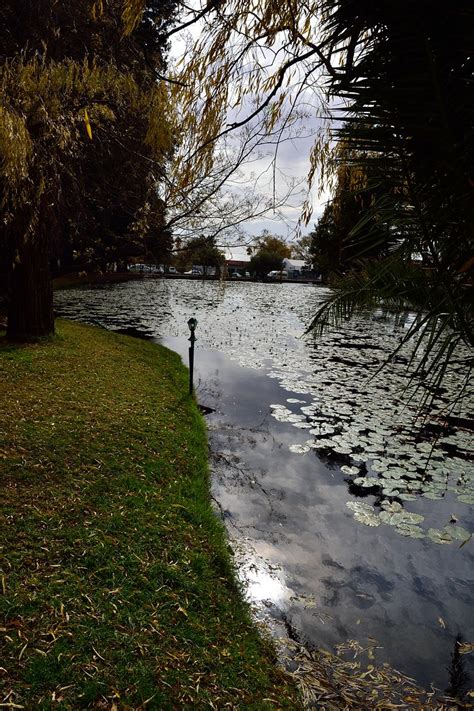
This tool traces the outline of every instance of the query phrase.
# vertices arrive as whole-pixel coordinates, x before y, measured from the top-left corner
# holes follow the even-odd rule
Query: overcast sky
[[[282,195],[286,193],[289,181],[293,179],[299,184],[286,204],[278,210],[279,214],[275,214],[270,211],[266,216],[244,222],[242,226],[247,235],[258,236],[264,229],[289,241],[295,241],[303,203],[306,196],[306,179],[309,169],[309,157],[314,137],[293,139],[280,145],[277,158],[276,185],[276,195]],[[250,168],[244,167],[243,171],[248,180],[249,185],[254,184],[256,176],[260,176],[257,185],[257,191],[271,198],[273,194],[273,182],[272,157],[268,155],[255,161]],[[330,196],[326,190],[318,196],[320,186],[317,177],[311,194],[311,201],[313,205],[313,214],[308,226],[300,225],[299,229],[301,234],[305,234],[311,230],[324,209],[324,205]],[[238,259],[247,253],[244,247],[234,247],[229,250],[229,256]]]
[[[269,210],[268,214],[242,223],[242,229],[248,236],[258,236],[264,229],[289,241],[294,241],[299,233],[304,234],[310,231],[321,214],[330,195],[326,190],[321,193],[317,176],[310,196],[310,201],[313,207],[312,217],[308,225],[299,225],[303,204],[307,195],[307,186],[306,179],[310,166],[309,160],[315,132],[323,123],[317,116],[320,110],[316,104],[315,94],[308,92],[304,98],[309,109],[309,117],[299,125],[299,131],[304,135],[283,142],[279,145],[275,171],[272,163],[273,149],[263,150],[267,155],[254,157],[249,165],[242,166],[237,184],[231,180],[225,189],[237,192],[250,188],[270,199],[276,196],[277,204],[280,197],[287,194],[290,183],[296,184],[289,199],[275,212]],[[186,46],[185,39],[178,35],[173,38],[171,62],[181,58]],[[247,255],[246,248],[232,245],[227,251],[229,257],[237,259]],[[245,106],[240,105],[228,117],[229,122],[239,120],[247,111]],[[197,39],[200,31],[199,23],[192,27],[192,31],[187,33],[188,41]]]

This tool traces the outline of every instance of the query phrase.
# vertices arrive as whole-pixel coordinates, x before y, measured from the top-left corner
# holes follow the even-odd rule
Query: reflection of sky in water
[[[246,583],[247,593],[250,599],[255,602],[268,602],[274,605],[280,606],[287,602],[292,593],[282,581],[280,577],[281,573],[269,570],[263,561],[254,556],[250,562],[246,561],[244,566],[243,575]]]
[[[80,289],[56,294],[59,313],[112,328],[130,328],[148,332],[187,357],[187,319],[197,316],[197,390],[200,400],[218,410],[209,419],[214,478],[213,488],[232,539],[244,545],[245,555],[236,557],[249,584],[249,596],[278,619],[290,623],[309,644],[332,645],[350,638],[376,637],[383,649],[377,652],[377,661],[388,661],[427,684],[433,679],[444,686],[456,633],[472,642],[472,542],[460,548],[465,531],[471,530],[472,469],[466,457],[468,434],[460,430],[441,431],[432,454],[433,433],[415,431],[412,412],[401,399],[406,381],[406,365],[402,357],[370,382],[369,378],[396,345],[407,324],[403,319],[395,329],[393,321],[363,319],[317,341],[300,337],[324,290],[296,285],[228,284],[225,288],[215,283],[146,280],[103,288]],[[460,374],[453,371],[447,388],[453,390]],[[430,469],[425,471],[426,456],[431,453]]]

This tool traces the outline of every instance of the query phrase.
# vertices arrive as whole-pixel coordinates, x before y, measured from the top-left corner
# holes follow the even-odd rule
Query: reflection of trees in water
[[[198,401],[202,395],[206,398],[206,401],[211,401],[214,403],[218,403],[223,395],[222,384],[217,370],[214,376],[210,376],[205,379],[198,375],[198,381],[195,387],[195,391]]]
[[[459,632],[455,637],[454,648],[451,658],[451,663],[447,668],[449,675],[449,685],[446,691],[447,695],[456,699],[462,700],[468,691],[470,683],[470,677],[465,668],[465,660],[460,651],[461,645],[464,641],[462,636]],[[464,705],[459,705],[459,708],[464,708]]]
[[[79,320],[86,323],[117,331],[126,331],[131,335],[153,338],[161,334],[167,321],[173,318],[171,310],[169,290],[164,280],[144,279],[143,281],[133,283],[102,285],[98,287],[89,286],[84,288],[56,293],[55,298],[56,315]]]
[[[254,470],[241,456],[242,452],[256,448],[260,444],[270,442],[270,451],[277,449],[279,445],[269,426],[269,417],[267,412],[259,422],[252,427],[244,428],[226,424],[218,419],[214,422],[209,424],[211,468],[214,477],[224,484],[226,488],[235,487],[258,492],[262,495],[265,502],[265,506],[269,519],[276,516],[280,521],[282,514],[278,510],[277,504],[284,496],[283,491],[274,488],[266,489],[260,480],[267,472],[263,469]],[[244,529],[253,528],[267,535],[271,528],[257,528],[253,526],[239,525],[232,519],[231,524],[240,534],[244,535]],[[223,518],[227,520],[229,516],[219,504]],[[220,397],[221,393],[218,389],[213,391],[213,397]],[[209,387],[211,381],[205,381]]]

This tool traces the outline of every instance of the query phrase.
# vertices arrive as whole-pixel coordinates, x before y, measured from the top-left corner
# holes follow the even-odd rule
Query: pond
[[[474,475],[468,417],[472,417],[473,397],[466,390],[461,403],[444,418],[452,395],[463,376],[460,363],[450,371],[429,422],[414,420],[414,405],[420,391],[411,394],[406,366],[411,353],[405,350],[378,372],[409,326],[410,316],[394,319],[375,313],[318,338],[302,335],[326,290],[310,285],[206,282],[146,279],[123,284],[83,288],[56,293],[57,314],[110,328],[150,336],[178,352],[187,364],[187,318],[198,317],[195,384],[199,403],[214,410],[208,417],[214,498],[227,527],[239,569],[259,613],[272,621],[274,634],[288,635],[309,647],[329,648],[356,639],[377,663],[387,662],[427,686],[433,683],[442,690],[466,686],[473,677],[472,653],[452,661],[457,641],[474,642],[474,620],[472,614],[474,541],[468,537],[473,530]]]

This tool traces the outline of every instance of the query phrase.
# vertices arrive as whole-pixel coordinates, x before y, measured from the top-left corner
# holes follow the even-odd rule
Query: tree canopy
[[[215,270],[219,273],[225,261],[225,255],[217,246],[215,237],[202,235],[188,240],[183,247],[178,248],[175,258],[175,262],[179,269],[184,272],[191,269],[193,265],[198,265],[202,267],[204,276],[208,273],[210,269]]]
[[[467,1],[436,11],[428,2],[358,5],[340,1],[334,5],[325,25],[336,45],[348,46],[344,71],[331,78],[330,92],[345,100],[346,121],[334,132],[338,145],[351,146],[345,161],[350,169],[364,171],[373,196],[369,214],[372,227],[380,228],[381,242],[387,247],[385,257],[338,282],[338,289],[327,301],[313,322],[320,328],[348,318],[357,311],[380,306],[398,309],[413,307],[418,314],[403,340],[415,339],[422,354],[415,373],[426,380],[425,386],[430,394],[435,392],[460,344],[474,345],[472,300],[473,196],[472,163],[474,156],[474,105],[469,96],[474,61],[471,50],[473,9]],[[373,235],[367,219],[357,234],[361,252]],[[424,261],[415,268],[412,261],[416,254]]]
[[[278,236],[273,235],[265,229],[260,236],[256,240],[255,246],[250,249],[251,254],[250,267],[251,271],[261,278],[264,278],[270,271],[281,270],[284,259],[290,257],[291,253],[291,249],[284,239]]]
[[[364,163],[363,157],[359,155],[360,161],[355,160],[354,153],[343,144],[338,153],[338,163],[335,187],[333,195],[309,236],[311,260],[317,265],[324,276],[332,279],[351,270],[362,270],[366,261],[375,259],[379,261],[390,254],[399,240],[399,234],[393,228],[393,224],[382,219],[379,210],[379,201],[386,197],[387,188],[379,176],[369,175],[373,165]]]

